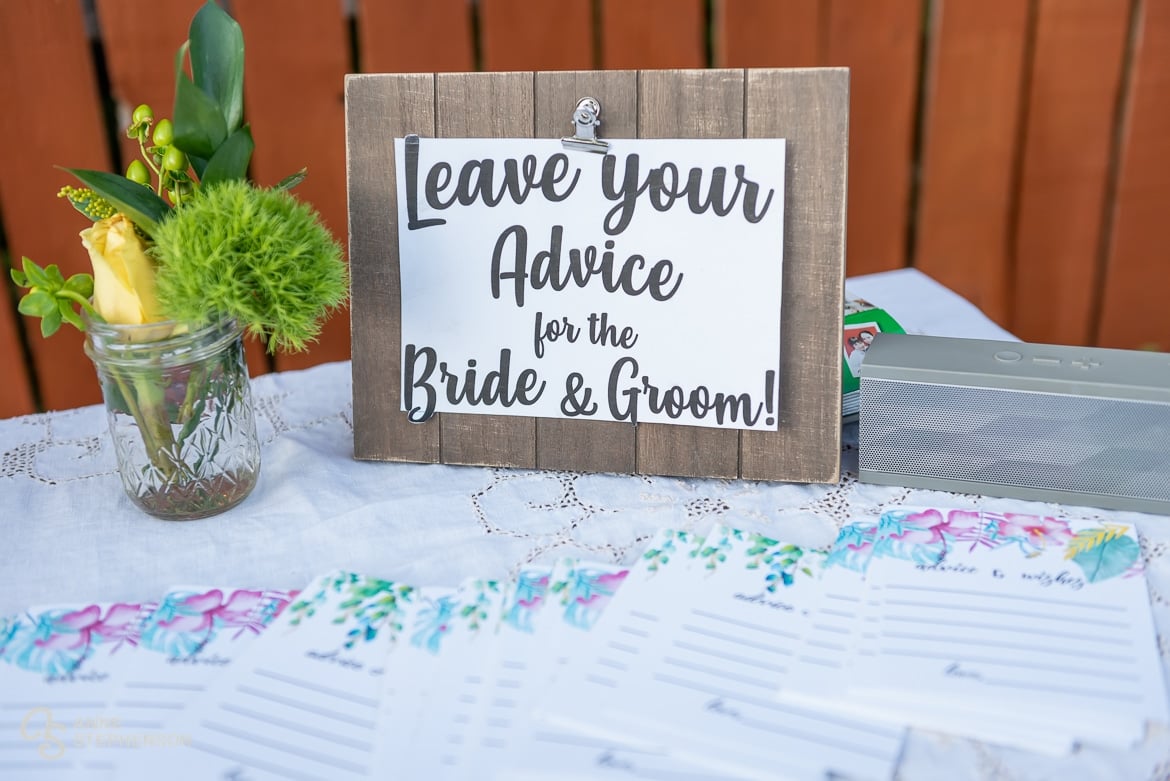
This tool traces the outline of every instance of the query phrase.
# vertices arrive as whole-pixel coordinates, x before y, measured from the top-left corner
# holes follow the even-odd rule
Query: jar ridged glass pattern
[[[203,327],[171,322],[129,326],[88,322],[86,351],[95,364],[101,385],[122,482],[130,499],[145,512],[162,519],[183,520],[200,518],[220,513],[238,504],[252,491],[259,473],[260,455],[241,330],[235,320],[227,319]]]

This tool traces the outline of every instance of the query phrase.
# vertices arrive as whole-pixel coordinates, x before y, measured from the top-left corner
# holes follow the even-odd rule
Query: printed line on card
[[[293,687],[326,695],[333,698],[350,702],[373,709],[378,708],[379,700],[375,698],[362,697],[337,689],[316,684],[269,670],[258,668],[252,671],[257,675],[281,682]]]
[[[340,735],[287,719],[283,719],[274,715],[261,713],[229,703],[225,703],[220,707],[224,711],[268,724],[319,739],[360,750],[372,750],[372,744],[368,741],[364,741]]]
[[[236,726],[220,724],[216,722],[204,721],[199,725],[210,731],[219,733],[228,737],[268,749],[276,750],[288,755],[327,766],[331,769],[340,769],[355,773],[363,774],[368,773],[368,767],[362,764],[351,762],[335,754],[327,754],[309,750],[298,744],[285,742],[253,733],[239,730]]]
[[[350,716],[349,714],[309,705],[300,700],[284,696],[247,686],[238,686],[236,691],[255,698],[298,709],[322,717],[368,729],[374,729],[375,723],[371,720]]]

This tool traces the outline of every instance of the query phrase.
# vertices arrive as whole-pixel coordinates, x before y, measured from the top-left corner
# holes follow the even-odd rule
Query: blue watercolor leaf
[[[1080,566],[1088,582],[1095,583],[1120,575],[1129,570],[1138,560],[1140,552],[1137,542],[1131,537],[1119,536],[1077,554],[1071,559]]]

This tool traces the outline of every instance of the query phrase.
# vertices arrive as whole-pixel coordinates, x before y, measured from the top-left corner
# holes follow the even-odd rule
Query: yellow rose
[[[152,261],[146,255],[144,243],[136,233],[132,221],[124,215],[119,214],[95,223],[92,227],[81,232],[82,243],[88,250],[93,268],[94,286],[93,304],[96,310],[108,323],[130,325],[161,321],[155,289],[155,273]]]

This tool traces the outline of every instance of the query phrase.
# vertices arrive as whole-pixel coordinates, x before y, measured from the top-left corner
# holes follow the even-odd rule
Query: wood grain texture
[[[1165,312],[1165,280],[1170,272],[1170,256],[1165,243],[1170,215],[1170,101],[1170,2],[1141,2],[1130,90],[1124,113],[1121,144],[1122,150],[1105,271],[1104,293],[1097,343],[1102,346],[1170,351],[1170,323]]]
[[[1028,342],[1088,344],[1093,335],[1093,317],[1100,292],[1098,276],[1105,202],[1110,184],[1115,119],[1129,29],[1130,3],[1117,0],[1050,0],[1039,4],[1025,131],[1015,243],[1016,262],[1011,290],[1014,302],[1010,331]]]
[[[1015,197],[1016,149],[1020,126],[1021,91],[1024,84],[1029,4],[1015,0],[947,0],[933,4],[923,128],[923,150],[914,265],[975,304],[1000,325],[1010,324],[1011,235]]]
[[[245,111],[256,145],[249,176],[260,185],[273,185],[304,167],[309,176],[292,192],[296,198],[313,206],[329,230],[343,243],[346,230],[345,127],[343,84],[349,68],[349,45],[345,19],[338,4],[309,0],[249,0],[232,6],[246,40]],[[300,369],[323,362],[345,360],[351,356],[348,319],[343,308],[325,321],[319,339],[304,353],[275,355],[277,370]],[[295,90],[296,100],[290,100],[290,89]]]
[[[559,0],[555,2],[532,2],[528,0],[478,0],[480,39],[481,69],[489,71],[508,71],[523,70],[540,71],[589,69],[593,67],[593,0]]]
[[[896,253],[903,148],[905,40],[913,9],[934,8],[927,30],[920,159],[912,161],[921,182],[907,247],[921,269],[970,298],[1030,340],[1170,345],[1146,314],[1154,290],[1148,269],[1162,267],[1157,96],[1159,52],[1152,45],[1165,12],[1162,0],[900,0],[596,0],[583,45],[566,46],[551,55],[594,53],[597,67],[705,64],[707,35],[715,66],[853,65],[849,250],[851,274],[883,268]],[[110,95],[98,95],[93,55],[76,0],[14,0],[0,4],[0,95],[6,102],[0,130],[19,142],[0,152],[0,211],[11,261],[27,255],[77,271],[89,268],[75,236],[86,223],[52,197],[69,179],[51,169],[54,164],[111,170],[116,165],[105,146],[100,104],[107,99],[122,117],[142,101],[169,115],[173,91],[171,59],[201,1],[94,0],[110,86]],[[394,72],[472,71],[477,48],[495,57],[486,37],[516,0],[427,0],[354,0],[353,4],[321,2],[306,11],[299,1],[249,24],[247,50],[278,45],[283,13],[341,16],[340,9],[353,5],[359,70]],[[32,334],[33,366],[24,368],[14,331],[36,324],[10,312],[0,319],[0,357],[14,378],[7,386],[20,410],[32,399],[21,375],[40,376],[48,405],[57,408],[98,401],[98,389],[78,336],[65,332],[47,342]],[[292,79],[277,84],[278,96],[308,114],[336,111],[336,94],[289,101],[298,91]],[[1117,66],[1118,20],[1136,7],[1132,48]],[[272,0],[238,0],[224,5],[248,20],[253,8],[272,8]],[[267,369],[270,359],[251,341],[248,360],[253,375]],[[1119,66],[1124,94],[1108,107],[1109,76]],[[1104,193],[1094,185],[1105,153],[1113,153]],[[317,37],[300,43],[307,62],[321,61]],[[546,5],[579,15],[582,0]],[[337,28],[323,29],[320,46],[335,47]],[[314,199],[323,209],[336,211],[341,199]],[[315,186],[324,173],[316,162],[306,187]],[[257,86],[249,79],[247,101],[255,103]],[[119,139],[124,162],[133,146]],[[306,362],[318,362],[325,353],[310,351]]]
[[[741,432],[741,478],[834,484],[839,479],[841,430],[841,343],[845,256],[845,195],[849,122],[849,71],[842,69],[748,71],[747,82],[746,132],[749,137],[784,137],[786,141],[784,256],[781,318],[780,393],[780,423],[778,432],[745,431]]]
[[[821,63],[821,26],[822,8],[829,0],[715,0],[712,4],[712,34],[714,67],[814,67]]]
[[[436,136],[448,138],[520,138],[533,136],[534,96],[533,73],[481,73],[477,74],[437,74],[435,95],[436,109]],[[452,464],[470,464],[534,468],[536,462],[536,440],[535,417],[448,414],[440,414],[442,462]]]
[[[859,275],[902,267],[909,263],[907,241],[914,170],[914,146],[918,88],[919,54],[923,20],[923,0],[834,0],[828,4],[820,66],[850,68],[850,133],[848,191],[848,274]]]
[[[844,190],[848,120],[848,78],[846,70],[759,70],[747,84],[745,70],[448,74],[405,76],[352,76],[346,81],[354,296],[353,300],[355,453],[360,458],[439,461],[451,463],[694,476],[832,482],[838,478],[840,435],[840,303],[843,292]],[[422,426],[411,426],[400,411],[400,294],[392,139],[412,129],[399,115],[415,114],[414,131],[426,124],[428,89],[433,83],[434,136],[457,138],[557,137],[568,133],[571,113],[580,97],[590,95],[601,100],[603,126],[610,138],[741,138],[745,132],[745,116],[755,137],[790,136],[786,189],[783,354],[778,356],[783,407],[779,432],[743,432],[745,458],[741,466],[741,431],[655,424],[629,425],[611,422],[445,414]]]
[[[571,115],[579,99],[588,96],[596,98],[602,107],[600,137],[633,138],[637,136],[637,74],[632,71],[537,73],[535,84],[535,136],[540,137],[561,137],[573,134]],[[636,466],[636,448],[635,427],[630,424],[612,421],[583,421],[541,418],[536,421],[537,463],[538,468],[607,472],[632,473]]]
[[[33,413],[36,409],[32,386],[32,378],[27,367],[18,329],[17,313],[3,301],[0,305],[0,375],[4,378],[0,385],[0,418],[4,418]],[[8,268],[0,267],[7,288]]]
[[[0,2],[0,106],[0,139],[0,205],[11,257],[17,264],[24,255],[44,266],[57,263],[65,275],[91,271],[88,257],[77,234],[91,224],[56,195],[61,186],[77,182],[52,166],[108,170],[111,165],[100,108],[96,76],[79,4],[74,0],[42,0],[38,2]],[[44,408],[62,409],[100,402],[101,396],[94,369],[84,354],[82,334],[68,326],[49,339],[41,338],[38,321],[28,319],[29,341]],[[21,363],[7,368],[16,382],[21,382]]]
[[[392,139],[411,133],[434,138],[434,77],[429,74],[394,76],[350,76],[345,80],[347,135],[346,139],[349,210],[349,245],[351,265],[351,316],[354,452],[357,459],[438,462],[440,454],[440,425],[437,417],[420,424],[411,423],[401,409],[401,309],[395,160]]]
[[[851,67],[849,200],[857,205],[848,209],[849,274],[862,274],[906,266],[909,261],[907,239],[913,182],[920,44],[922,39],[923,0],[717,0],[713,5],[714,60],[718,66],[753,67]]]
[[[357,21],[360,68],[363,73],[401,73],[471,71],[475,68],[471,4],[465,0],[358,0]]]
[[[600,67],[606,69],[632,69],[698,68],[708,65],[706,56],[704,3],[700,0],[600,0]]]
[[[639,101],[638,138],[742,138],[744,133],[744,70],[715,69],[683,71],[643,71],[639,73]],[[738,477],[739,432],[735,430],[645,423],[637,426],[638,455],[636,468],[639,473],[715,477]]]

